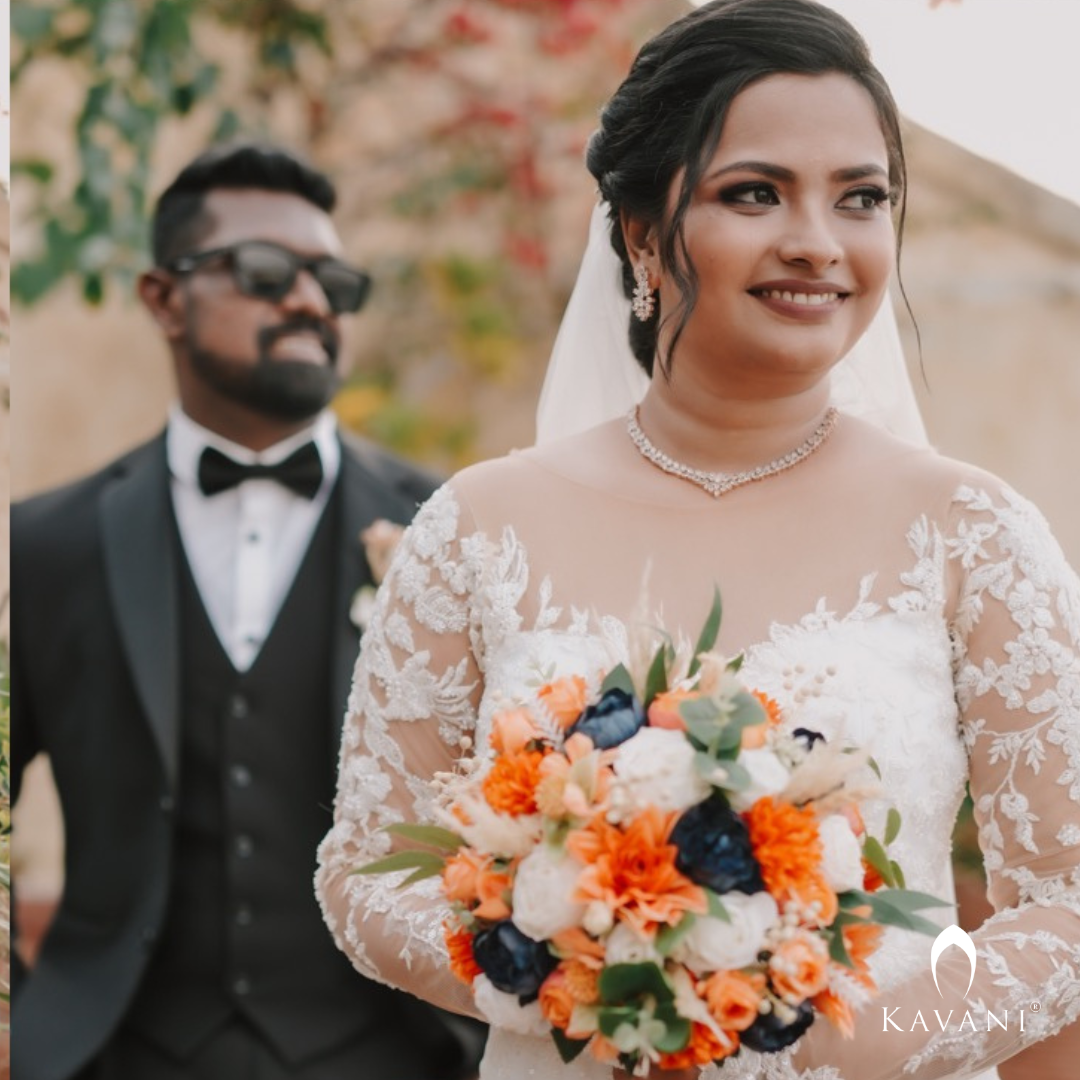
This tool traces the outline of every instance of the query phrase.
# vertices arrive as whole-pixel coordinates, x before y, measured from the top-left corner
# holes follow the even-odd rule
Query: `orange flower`
[[[546,706],[563,729],[567,728],[575,722],[587,705],[587,688],[585,679],[580,676],[571,676],[559,679],[547,684],[538,691],[538,697]]]
[[[678,815],[674,812],[666,814],[651,806],[622,829],[612,826],[600,815],[585,828],[571,833],[566,842],[567,849],[585,864],[574,899],[582,902],[601,901],[643,936],[651,937],[660,926],[677,924],[684,911],[705,912],[707,908],[704,892],[675,869],[677,847],[666,842]]]
[[[825,990],[827,985],[828,951],[825,943],[821,938],[808,933],[798,932],[793,936],[783,941],[769,959],[770,976],[773,987],[779,996],[790,1004],[796,1005]]]
[[[794,892],[795,896],[807,910],[805,917],[807,922],[822,927],[831,925],[839,911],[839,902],[836,894],[821,874],[814,874]],[[809,909],[814,910],[811,916]]]
[[[822,848],[814,811],[809,808],[800,809],[788,803],[775,801],[770,795],[757,800],[744,816],[750,835],[754,855],[761,867],[761,873],[768,891],[779,901],[798,893],[818,875],[822,857]]]
[[[482,974],[482,970],[475,960],[472,942],[474,937],[466,930],[454,927],[448,922],[443,925],[444,938],[449,954],[450,971],[460,980],[468,985],[472,984],[477,975]]]
[[[677,1069],[705,1065],[733,1054],[739,1048],[739,1038],[736,1032],[725,1032],[726,1039],[721,1039],[705,1024],[694,1022],[691,1028],[690,1040],[686,1048],[675,1053],[661,1054],[658,1062],[660,1069]]]
[[[842,927],[843,939],[849,956],[854,964],[854,970],[847,968],[843,969],[853,976],[868,990],[876,990],[876,984],[869,972],[868,960],[878,948],[884,929],[881,925],[852,923]],[[866,917],[871,913],[868,907],[853,909],[853,913]]]
[[[765,710],[766,718],[764,722],[743,729],[741,739],[741,749],[757,749],[764,746],[768,731],[779,724],[783,718],[781,708],[776,701],[760,691],[752,691],[752,695],[756,698]]]
[[[566,972],[559,966],[546,978],[539,991],[539,1005],[544,1018],[555,1028],[565,1030],[569,1025],[575,1004],[575,1000],[568,989]]]
[[[704,984],[704,997],[711,1015],[722,1028],[737,1031],[746,1030],[759,1016],[758,1006],[767,986],[764,975],[757,973],[750,975],[735,971],[714,973]]]
[[[869,861],[864,858],[862,864],[864,872],[863,887],[864,891],[869,892],[874,892],[881,888],[884,884],[884,880],[878,871]]]
[[[540,778],[540,766],[544,756],[541,751],[522,751],[515,753],[508,753],[498,758],[483,780],[483,795],[493,810],[515,816],[537,813],[536,788]]]
[[[844,1038],[852,1038],[854,1034],[854,1015],[851,1006],[845,1001],[828,989],[812,997],[811,1003],[816,1011],[820,1012],[824,1016],[838,1029]]]
[[[452,901],[460,902],[472,908],[473,913],[481,918],[495,920],[508,917],[511,913],[505,898],[511,888],[511,880],[509,874],[495,870],[492,856],[479,854],[467,848],[462,848],[445,863],[442,877],[445,895]]]
[[[539,737],[532,719],[527,710],[520,708],[503,711],[493,718],[492,725],[491,744],[498,754],[516,755],[531,741]]]
[[[557,934],[550,940],[559,958],[568,959],[597,971],[603,967],[606,953],[604,945],[594,939],[581,927],[575,927]]]
[[[583,1004],[594,1004],[600,999],[599,983],[599,970],[593,966],[578,960],[569,960],[560,965],[566,976],[566,989],[575,1002]]]
[[[674,730],[686,731],[686,723],[679,711],[679,705],[683,702],[700,698],[701,694],[695,690],[678,688],[656,695],[648,709],[648,722],[650,726]]]
[[[546,755],[540,767],[541,778],[537,788],[536,799],[539,811],[547,817],[562,819],[568,816],[585,818],[606,810],[612,774],[607,762],[610,753],[595,750],[591,739],[579,732],[565,741],[562,753],[552,752]]]

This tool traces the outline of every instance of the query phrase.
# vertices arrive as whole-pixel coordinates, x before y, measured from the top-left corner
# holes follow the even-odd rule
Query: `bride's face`
[[[684,236],[699,282],[697,304],[674,352],[676,374],[687,364],[740,381],[746,388],[776,386],[776,379],[810,381],[820,378],[862,335],[883,299],[895,254],[895,236],[891,217],[887,147],[870,94],[846,75],[828,74],[819,76],[776,75],[749,86],[732,102],[716,153],[706,167],[684,218]],[[682,298],[669,274],[661,274],[661,311],[672,312]],[[673,185],[672,204],[681,180]]]

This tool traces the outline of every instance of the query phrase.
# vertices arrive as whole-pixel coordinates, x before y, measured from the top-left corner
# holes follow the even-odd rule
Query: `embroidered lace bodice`
[[[625,658],[646,569],[652,608],[667,629],[690,635],[700,626],[716,583],[725,598],[720,647],[728,654],[745,653],[744,677],[781,703],[791,724],[844,735],[869,749],[881,769],[886,798],[870,806],[870,830],[880,836],[888,805],[900,809],[904,825],[892,849],[911,887],[951,899],[950,842],[957,811],[969,781],[995,914],[973,934],[979,962],[968,993],[969,960],[956,948],[945,951],[931,977],[930,938],[890,929],[872,966],[882,992],[857,1015],[855,1039],[845,1042],[822,1020],[790,1051],[763,1058],[748,1051],[703,1076],[878,1080],[975,1076],[1080,1015],[1080,584],[1037,510],[995,478],[845,418],[828,446],[795,470],[714,500],[696,488],[658,473],[638,458],[617,424],[464,471],[423,506],[396,555],[358,660],[342,748],[335,822],[320,850],[317,889],[331,932],[360,972],[461,1012],[473,1011],[468,990],[449,973],[441,929],[445,913],[434,880],[397,890],[398,876],[358,877],[349,871],[391,849],[382,825],[431,818],[432,774],[452,769],[460,756],[486,753],[491,715],[554,676],[588,672]],[[609,1077],[609,1070],[585,1056],[566,1067],[547,1038],[495,1030],[481,1074],[491,1080]],[[961,1002],[951,1019],[941,1005]],[[1007,1025],[988,1024],[988,1010]]]

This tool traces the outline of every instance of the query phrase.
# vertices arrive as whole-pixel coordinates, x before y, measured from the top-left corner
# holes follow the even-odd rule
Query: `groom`
[[[329,825],[340,729],[359,636],[349,617],[351,597],[372,577],[358,536],[376,518],[405,523],[434,487],[432,478],[369,444],[343,439],[326,407],[341,378],[340,325],[367,298],[368,277],[345,262],[331,216],[336,194],[328,179],[282,149],[243,144],[211,150],[188,165],[159,199],[153,222],[153,267],[139,281],[139,294],[172,354],[179,399],[162,434],[86,479],[12,509],[12,665],[15,796],[23,766],[39,751],[49,754],[64,812],[67,886],[33,971],[16,973],[12,1070],[18,1080],[446,1080],[472,1074],[477,1054],[475,1030],[354,973],[325,930],[311,887],[316,847]]]

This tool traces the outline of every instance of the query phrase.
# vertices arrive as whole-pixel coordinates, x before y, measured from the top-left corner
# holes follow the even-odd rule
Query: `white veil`
[[[644,394],[650,381],[633,357],[626,337],[631,305],[621,290],[621,267],[609,239],[609,220],[606,203],[598,203],[592,214],[587,245],[577,279],[554,344],[537,411],[536,444],[578,432],[626,413]],[[924,444],[929,442],[909,377],[891,303],[887,297],[867,331],[832,373],[832,400],[842,411],[861,417],[911,441]]]

